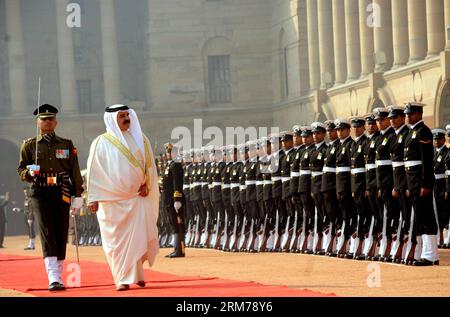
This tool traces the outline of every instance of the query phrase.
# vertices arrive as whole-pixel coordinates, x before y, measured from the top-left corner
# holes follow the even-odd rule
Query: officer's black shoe
[[[423,258],[418,260],[413,261],[413,264],[411,265],[418,266],[428,266],[439,265],[439,260],[433,262]]]
[[[180,253],[174,252],[172,253],[165,257],[171,258],[174,258],[185,257],[185,254],[184,253]]]
[[[385,263],[386,262],[390,263],[394,262],[394,260],[392,256],[393,255],[388,255],[390,256],[386,257],[383,259]]]
[[[6,248],[2,245],[0,245],[0,249],[2,248]]]
[[[23,249],[26,250],[35,250],[35,248],[33,247],[29,247],[29,246]]]
[[[358,260],[363,261],[361,260],[366,260],[366,255],[365,254],[361,254],[359,255],[354,259]]]
[[[333,257],[337,257],[337,253],[335,252],[329,252],[328,256]]]
[[[65,286],[62,284],[58,282],[54,282],[50,284],[48,289],[50,289],[48,290],[52,292],[55,291],[60,291],[65,290]]]
[[[323,249],[322,249],[318,251],[317,250],[316,254],[322,256],[326,254],[325,250]]]
[[[380,256],[382,255],[377,255],[373,257],[372,256],[372,261],[380,261],[382,257]]]
[[[354,254],[349,252],[347,253],[346,253],[344,257],[347,259],[353,259],[354,258]]]

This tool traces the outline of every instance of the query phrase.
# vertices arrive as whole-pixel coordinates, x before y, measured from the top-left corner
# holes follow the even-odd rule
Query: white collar
[[[398,135],[403,128],[404,126],[405,128],[405,124],[404,123],[401,127],[395,130],[395,133]]]
[[[340,140],[340,143],[343,144],[349,137],[350,139],[350,134],[349,136],[342,140]]]
[[[392,128],[390,125],[389,127],[388,127],[384,130],[380,131],[381,135],[384,135],[388,130]]]
[[[361,137],[364,136],[364,133],[359,136],[355,138],[355,142],[358,142]]]
[[[317,149],[323,144],[324,144],[325,141],[323,139],[323,141],[317,144],[315,144],[316,149]]]
[[[424,121],[423,120],[419,120],[419,121],[414,124],[415,125],[410,125],[410,128],[413,129],[420,123]]]
[[[293,147],[288,150],[285,150],[285,154],[288,154],[293,148]]]
[[[445,144],[439,148],[436,149],[436,152],[439,153],[445,146]]]

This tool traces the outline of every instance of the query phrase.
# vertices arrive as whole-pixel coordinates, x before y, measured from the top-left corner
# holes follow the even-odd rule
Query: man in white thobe
[[[107,132],[96,138],[91,145],[87,166],[87,178],[88,206],[91,211],[97,211],[104,251],[114,278],[116,289],[120,291],[129,289],[129,285],[136,283],[141,287],[145,286],[143,264],[146,260],[151,267],[159,250],[157,223],[159,208],[159,201],[158,178],[152,149],[148,138],[143,134],[135,111],[124,105],[116,105],[106,108],[104,119]]]

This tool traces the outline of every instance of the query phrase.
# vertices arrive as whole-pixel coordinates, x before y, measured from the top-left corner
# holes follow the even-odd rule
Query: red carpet
[[[100,297],[109,296],[150,297],[309,297],[336,296],[332,294],[324,294],[308,290],[293,289],[283,286],[269,286],[256,283],[227,280],[213,277],[209,278],[179,276],[146,269],[145,274],[147,285],[144,289],[132,284],[130,291],[116,292],[108,264],[85,261],[80,261],[81,273],[81,287],[68,288],[65,292],[50,293],[47,289],[48,282],[45,270],[44,262],[42,258],[0,254],[0,288],[11,289],[41,297],[51,296],[56,297]],[[64,282],[71,272],[65,272],[63,276]],[[65,271],[70,263],[66,260]]]

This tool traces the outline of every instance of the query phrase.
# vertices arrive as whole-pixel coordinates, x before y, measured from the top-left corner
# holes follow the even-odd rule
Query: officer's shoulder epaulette
[[[23,143],[29,143],[36,140],[36,137],[32,137],[34,138],[30,138],[23,140]]]

